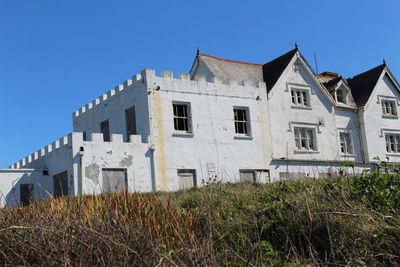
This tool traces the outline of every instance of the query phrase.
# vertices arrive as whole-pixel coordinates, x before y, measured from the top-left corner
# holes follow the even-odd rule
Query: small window
[[[354,154],[352,142],[351,134],[347,132],[341,132],[340,134],[339,132],[340,140],[340,144],[341,152],[345,154]]]
[[[346,104],[346,94],[344,90],[342,89],[338,89],[336,92],[336,98],[337,102],[341,103]]]
[[[83,141],[87,141],[87,132],[85,131],[82,132],[83,137]]]
[[[397,113],[396,104],[394,100],[383,100],[381,101],[382,105],[382,111],[384,115],[391,116],[397,116]]]
[[[104,142],[110,142],[110,135],[109,126],[109,122],[108,120],[104,120],[106,121],[101,122],[100,126],[100,130],[103,135],[103,138]]]
[[[135,107],[133,106],[125,110],[126,129],[126,141],[129,142],[130,135],[136,135],[137,133],[136,128],[136,124]]]
[[[35,200],[34,191],[34,184],[20,184],[20,205],[23,206],[27,206],[32,202]]]
[[[236,134],[241,135],[250,136],[250,123],[248,113],[248,108],[234,108],[234,114],[235,132]]]
[[[53,190],[54,194],[53,192],[54,197],[59,197],[68,195],[68,178],[67,171],[62,172],[54,176],[53,177],[53,186],[54,186]]]
[[[310,106],[309,101],[308,91],[307,90],[295,89],[291,89],[291,92],[292,104],[296,106],[303,107],[308,107]]]
[[[295,145],[297,150],[316,151],[316,145],[315,138],[314,129],[310,128],[296,128],[294,129],[295,141]]]
[[[174,128],[175,130],[180,132],[191,133],[191,125],[190,108],[190,104],[188,103],[175,103],[173,104],[174,124]]]
[[[386,143],[386,151],[390,153],[400,153],[400,134],[387,134],[385,135]]]
[[[177,171],[178,177],[178,182],[179,186],[178,190],[187,189],[188,189],[197,185],[196,180],[196,170],[192,169],[180,169]]]
[[[256,180],[255,170],[239,170],[240,182],[255,182]]]

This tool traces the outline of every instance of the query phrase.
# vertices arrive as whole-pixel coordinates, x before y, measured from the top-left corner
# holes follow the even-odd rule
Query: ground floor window
[[[62,172],[54,176],[53,177],[53,196],[56,197],[64,196],[68,195],[68,176],[67,171]]]
[[[386,148],[387,152],[392,153],[400,153],[400,134],[387,134],[385,135],[386,143]]]
[[[269,182],[270,180],[269,170],[265,169],[241,169],[243,170],[239,170],[239,174],[240,182]]]
[[[316,149],[315,130],[312,128],[294,128],[295,141],[295,145],[297,150],[314,151],[316,151]]]
[[[352,154],[354,153],[353,148],[351,134],[348,132],[341,132],[340,134],[339,132],[340,140],[340,144],[341,152],[345,154]]]
[[[123,192],[127,192],[128,187],[127,182],[127,173],[126,169],[120,168],[103,168],[102,171],[102,180],[103,178],[102,185],[103,189],[101,190],[104,192],[119,193]]]
[[[26,206],[30,204],[31,202],[35,200],[34,191],[34,184],[20,184],[20,205],[22,206]]]
[[[178,169],[177,173],[178,175],[178,190],[187,189],[193,187],[197,185],[196,176],[196,170],[192,169]]]

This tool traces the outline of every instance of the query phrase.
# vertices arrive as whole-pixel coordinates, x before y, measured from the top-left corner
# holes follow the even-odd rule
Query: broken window
[[[235,134],[250,136],[250,131],[248,113],[248,108],[235,107],[234,110]]]
[[[347,154],[353,154],[353,148],[352,141],[350,133],[346,132],[341,132],[340,134],[339,132],[340,138],[340,142],[341,152]]]
[[[110,137],[109,124],[109,120],[104,120],[106,121],[102,121],[100,125],[100,130],[103,135],[103,138],[104,142],[110,142]]]
[[[308,95],[308,91],[307,90],[295,89],[291,89],[291,92],[292,104],[296,106],[305,107],[309,107]]]
[[[386,144],[386,148],[387,152],[392,153],[400,153],[400,134],[386,134],[385,136]]]
[[[174,124],[174,130],[182,132],[191,133],[191,127],[190,108],[190,104],[188,103],[173,103]]]
[[[53,186],[54,191],[53,196],[55,197],[59,197],[68,195],[68,178],[67,171],[62,172],[54,176],[53,177]]]
[[[179,186],[178,190],[187,189],[197,185],[196,180],[196,170],[192,169],[180,169],[177,171],[178,177],[178,182]]]
[[[129,142],[130,135],[135,135],[137,134],[136,127],[135,107],[136,106],[133,106],[125,110],[126,129],[126,141]]]
[[[381,101],[382,105],[382,111],[384,115],[393,116],[397,116],[396,102],[393,100],[383,100]]]
[[[20,184],[20,205],[22,206],[26,206],[33,202],[35,198],[34,195],[34,184]]]
[[[126,169],[120,168],[105,168],[103,169],[102,170],[102,180],[103,192],[113,192],[111,193],[120,192],[127,192],[127,174]]]
[[[295,145],[297,150],[307,150],[314,151],[316,150],[314,129],[310,128],[294,128],[295,141]]]

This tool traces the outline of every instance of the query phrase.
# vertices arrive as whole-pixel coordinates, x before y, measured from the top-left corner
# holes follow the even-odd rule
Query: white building
[[[333,174],[344,168],[345,163],[352,162],[356,171],[372,168],[376,162],[375,157],[388,158],[390,162],[398,162],[400,156],[399,85],[385,63],[373,69],[348,79],[331,72],[315,73],[297,48],[265,64],[254,64],[224,59],[198,53],[189,74],[179,74],[176,79],[171,71],[163,71],[158,77],[154,70],[146,69],[73,113],[73,133],[19,161],[7,169],[0,169],[0,190],[2,194],[1,205],[14,206],[27,203],[33,198],[39,200],[53,196],[101,193],[107,191],[149,192],[159,190],[172,191],[193,186],[200,186],[214,181],[223,182],[252,181],[265,182],[281,179],[292,179],[306,176],[317,177]]]

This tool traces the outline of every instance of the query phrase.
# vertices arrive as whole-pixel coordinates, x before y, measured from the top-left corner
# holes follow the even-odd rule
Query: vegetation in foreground
[[[229,265],[235,266],[286,265],[400,265],[400,175],[382,172],[349,178],[345,176],[327,179],[307,179],[266,184],[212,184],[202,188],[174,193],[142,194],[119,194],[65,198],[34,204],[28,207],[15,209],[4,209],[0,211],[0,265],[22,265],[125,266],[158,266],[173,265],[184,266]]]

